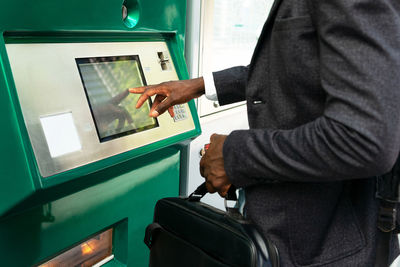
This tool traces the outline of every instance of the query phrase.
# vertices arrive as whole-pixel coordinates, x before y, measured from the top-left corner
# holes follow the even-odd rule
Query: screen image
[[[134,108],[140,95],[136,94],[130,94],[128,88],[138,87],[146,85],[146,83],[138,55],[132,56],[118,56],[108,57],[78,58],[76,61],[96,126],[100,141],[102,142],[130,134],[154,128],[159,126],[157,119],[148,116],[151,105],[150,99],[139,109]]]

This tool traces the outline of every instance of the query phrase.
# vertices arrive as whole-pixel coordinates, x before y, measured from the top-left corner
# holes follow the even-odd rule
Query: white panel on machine
[[[72,113],[68,112],[63,114],[54,115],[40,118],[45,137],[49,148],[50,154],[53,158],[67,154],[73,152],[78,151],[82,148],[77,131],[76,127],[73,120]]]

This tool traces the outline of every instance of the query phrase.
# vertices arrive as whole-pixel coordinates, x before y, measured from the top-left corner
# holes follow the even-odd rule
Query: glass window
[[[229,1],[223,0],[212,0],[210,1],[205,1],[205,6],[203,19],[204,21],[204,43],[205,53],[203,59],[203,73],[213,71],[219,70],[238,65],[249,65],[254,49],[264,24],[266,20],[273,1],[269,0],[262,1],[258,0],[233,0]]]
[[[254,49],[256,45],[264,24],[268,16],[273,0],[233,0],[229,1],[223,0],[204,0],[202,11],[202,54],[200,58],[200,65],[201,75],[235,66],[245,66],[250,63]],[[198,103],[198,108],[200,117],[205,116],[243,104],[244,102],[219,107],[218,102],[214,102],[208,101],[205,97],[201,97]]]

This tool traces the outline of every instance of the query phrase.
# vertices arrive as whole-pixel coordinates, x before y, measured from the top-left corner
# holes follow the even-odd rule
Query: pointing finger
[[[145,102],[152,96],[157,94],[161,91],[154,87],[146,87],[145,91],[144,92],[139,98],[136,105],[136,108],[140,108],[144,103]]]
[[[148,100],[149,96],[145,94],[142,94],[137,101],[136,105],[136,109],[140,108],[144,103]]]
[[[140,108],[147,99],[155,95],[162,95],[166,97],[168,96],[168,92],[161,86],[158,85],[154,86],[147,86],[144,92],[137,101],[136,108]]]
[[[128,89],[130,93],[139,94],[143,94],[145,92],[146,88],[149,88],[146,86],[141,86],[143,87],[130,88]]]

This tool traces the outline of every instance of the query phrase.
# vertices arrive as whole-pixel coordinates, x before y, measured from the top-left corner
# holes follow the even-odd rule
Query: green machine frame
[[[156,200],[166,196],[173,196],[185,191],[185,185],[179,182],[187,177],[188,147],[191,139],[200,134],[200,127],[193,101],[188,104],[195,123],[194,130],[46,178],[41,177],[29,139],[18,97],[5,44],[18,43],[69,43],[163,41],[167,43],[175,68],[180,79],[187,79],[188,75],[184,58],[184,43],[186,0],[80,0],[58,1],[47,0],[35,1],[9,1],[1,0],[0,5],[0,64],[1,68],[0,83],[0,142],[1,146],[0,165],[0,265],[9,266],[32,266],[39,265],[64,251],[109,228],[113,229],[113,259],[104,266],[148,266],[148,252],[143,242],[145,226],[152,221],[153,211]]]

